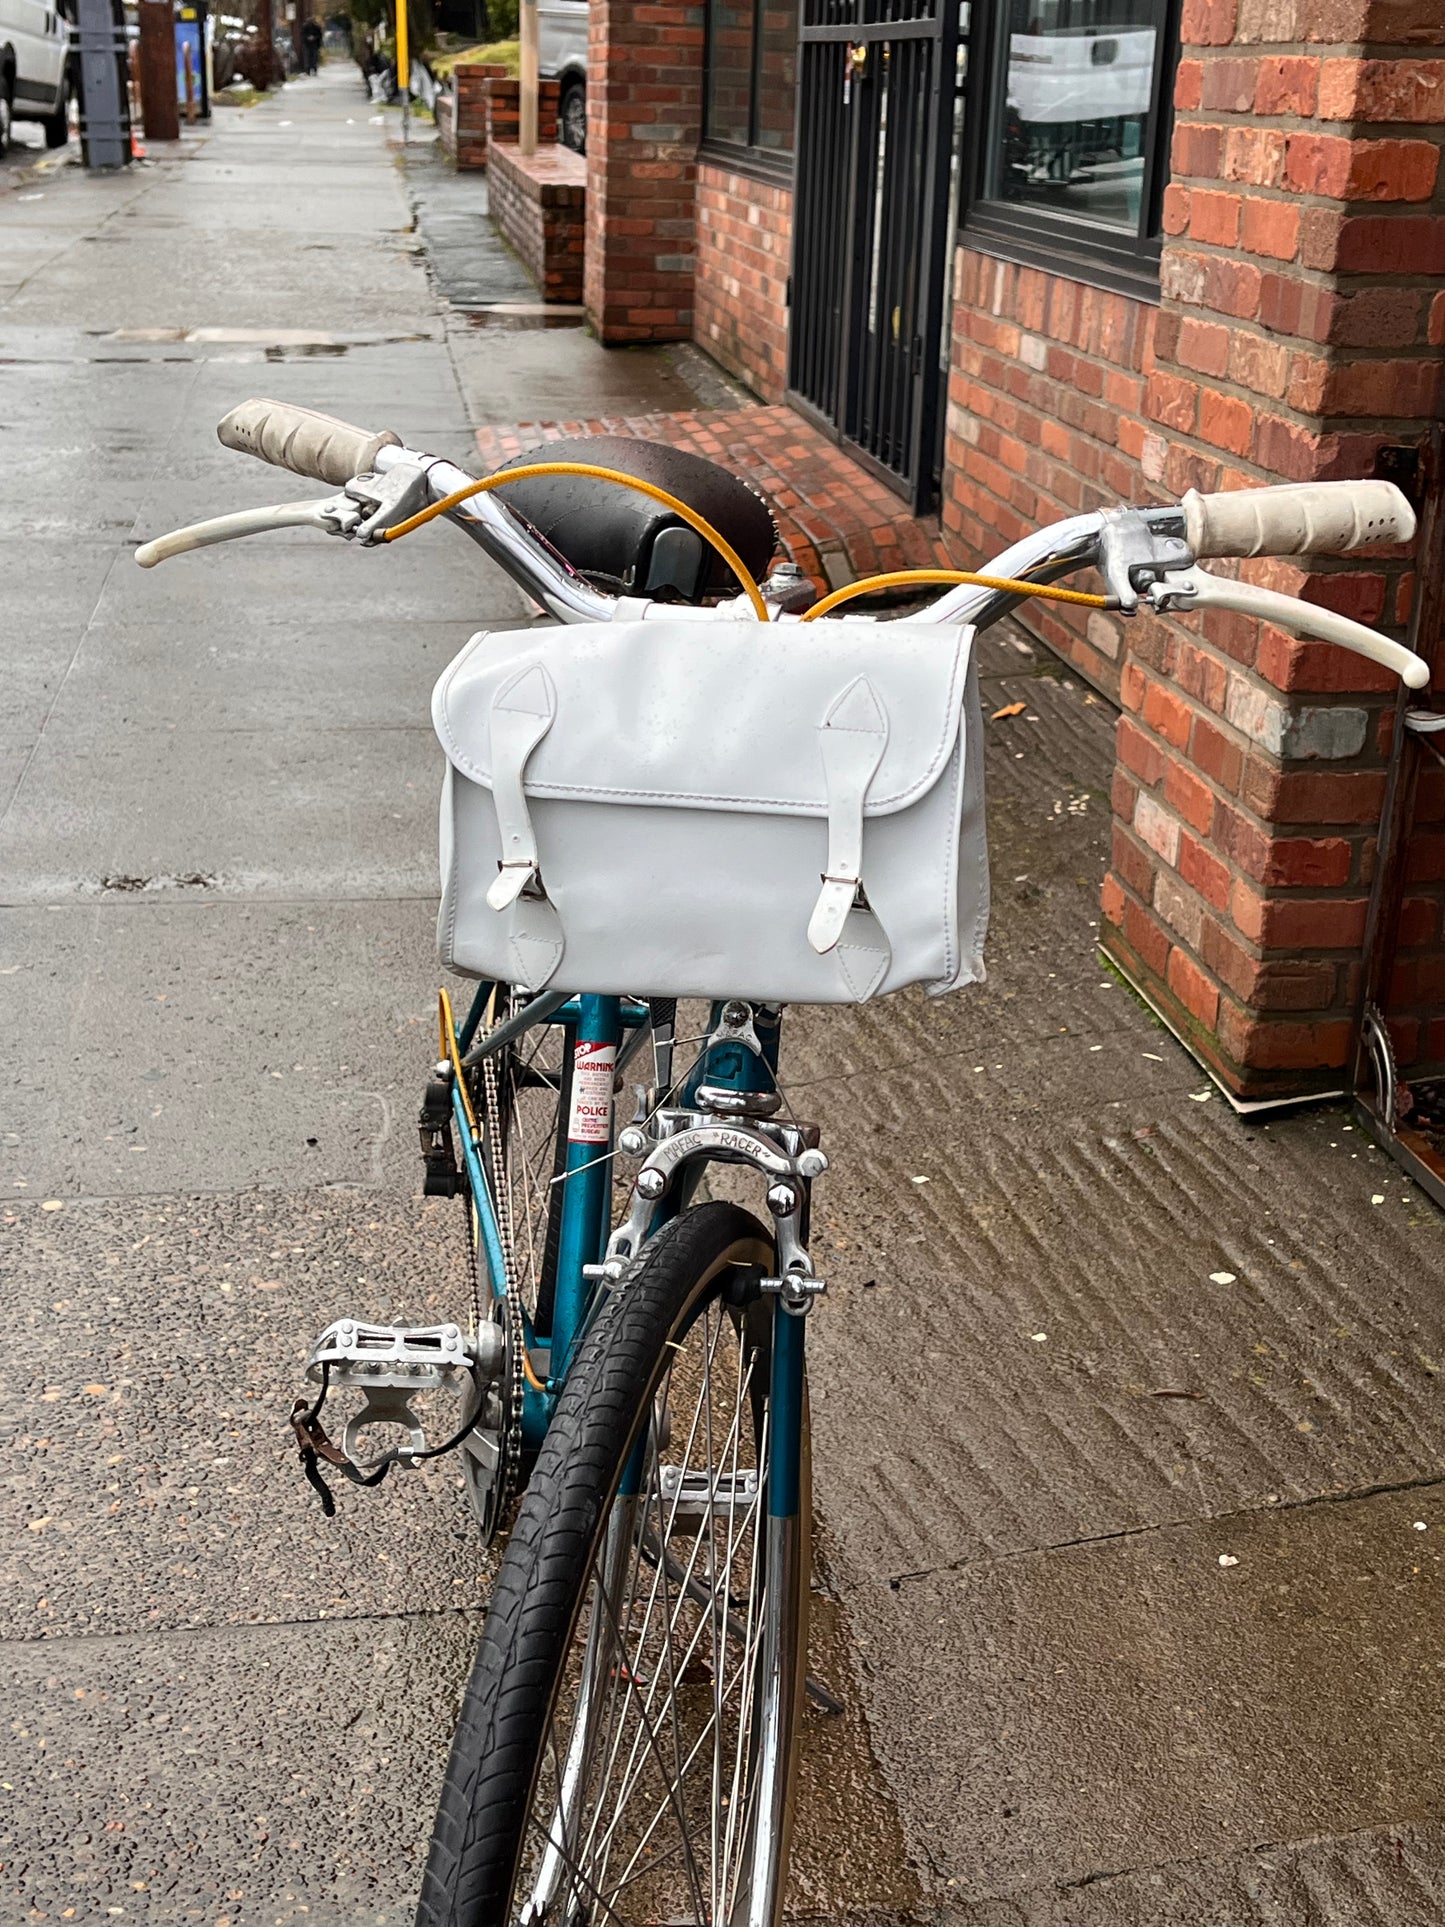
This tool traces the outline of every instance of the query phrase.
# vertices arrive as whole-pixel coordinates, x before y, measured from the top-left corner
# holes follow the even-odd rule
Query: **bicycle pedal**
[[[362,1393],[362,1406],[345,1423],[340,1450],[354,1467],[363,1463],[362,1435],[369,1427],[390,1426],[405,1432],[405,1442],[388,1454],[397,1463],[409,1465],[428,1450],[425,1426],[411,1404],[421,1394],[445,1389],[461,1396],[486,1390],[501,1374],[505,1343],[500,1327],[488,1324],[468,1338],[457,1325],[387,1325],[341,1317],[324,1330],[312,1350],[305,1369],[306,1378],[330,1391],[345,1386]]]

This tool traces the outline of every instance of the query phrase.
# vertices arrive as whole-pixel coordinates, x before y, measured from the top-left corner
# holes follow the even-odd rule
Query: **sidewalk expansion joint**
[[[1035,1558],[1062,1551],[1140,1538],[1166,1530],[1189,1526],[1224,1526],[1235,1521],[1309,1510],[1328,1505],[1346,1504],[1394,1494],[1425,1491],[1445,1487],[1445,1475],[1432,1473],[1415,1478],[1317,1494],[1272,1504],[1242,1506],[1226,1512],[1176,1516],[1142,1525],[1034,1546],[1017,1547],[982,1557],[972,1556],[888,1576],[888,1589],[899,1592],[905,1585],[938,1576],[993,1567],[1016,1560]]]

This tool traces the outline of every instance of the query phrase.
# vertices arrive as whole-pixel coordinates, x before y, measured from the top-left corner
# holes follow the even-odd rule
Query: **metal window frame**
[[[796,143],[796,109],[792,119],[792,145],[786,148],[763,147],[758,141],[762,71],[762,13],[770,0],[748,0],[752,26],[749,57],[748,139],[742,143],[714,132],[711,125],[715,9],[718,0],[704,0],[704,49],[700,156],[739,172],[784,185],[792,184],[794,151]],[[794,1],[801,17],[801,0]]]
[[[960,240],[976,250],[1137,297],[1158,302],[1164,190],[1169,180],[1169,154],[1173,128],[1173,77],[1178,65],[1181,0],[1157,0],[1157,26],[1151,101],[1143,138],[1144,167],[1138,227],[1133,233],[1067,213],[1006,201],[991,191],[996,175],[1006,100],[1007,0],[992,0],[989,5],[975,4],[965,125],[964,177],[966,196],[960,219]]]

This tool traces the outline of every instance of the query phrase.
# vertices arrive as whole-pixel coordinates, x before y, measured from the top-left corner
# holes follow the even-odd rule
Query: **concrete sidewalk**
[[[471,629],[527,619],[512,585],[444,529],[377,556],[290,534],[137,571],[133,542],[181,521],[309,490],[217,447],[213,423],[250,392],[303,401],[465,460],[480,426],[718,406],[686,354],[606,355],[580,333],[476,326],[431,286],[397,159],[349,67],[222,118],[204,142],[110,180],[66,170],[0,199],[6,701],[0,711],[0,1012],[12,1059],[0,1123],[0,1300],[12,1353],[0,1390],[6,1492],[0,1919],[253,1927],[401,1927],[488,1578],[446,1467],[342,1500],[326,1524],[298,1478],[283,1424],[309,1340],[341,1308],[437,1317],[458,1308],[462,1235],[455,1205],[421,1201],[411,1119],[433,1046],[436,750],[427,719],[431,681]],[[790,1018],[792,1103],[822,1121],[835,1170],[821,1193],[815,1252],[833,1287],[811,1323],[821,1561],[813,1669],[849,1703],[841,1721],[809,1714],[794,1911],[1002,1927],[1425,1927],[1445,1916],[1445,1669],[1441,1609],[1445,1225],[1337,1110],[1247,1127],[1094,957],[1113,716],[1054,664],[996,637],[983,650],[988,726],[996,912],[984,989]]]

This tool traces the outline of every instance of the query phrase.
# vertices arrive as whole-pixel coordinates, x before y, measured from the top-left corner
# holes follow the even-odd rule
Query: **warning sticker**
[[[575,1046],[568,1133],[570,1143],[607,1144],[610,1140],[616,1049],[615,1044],[578,1041]]]

